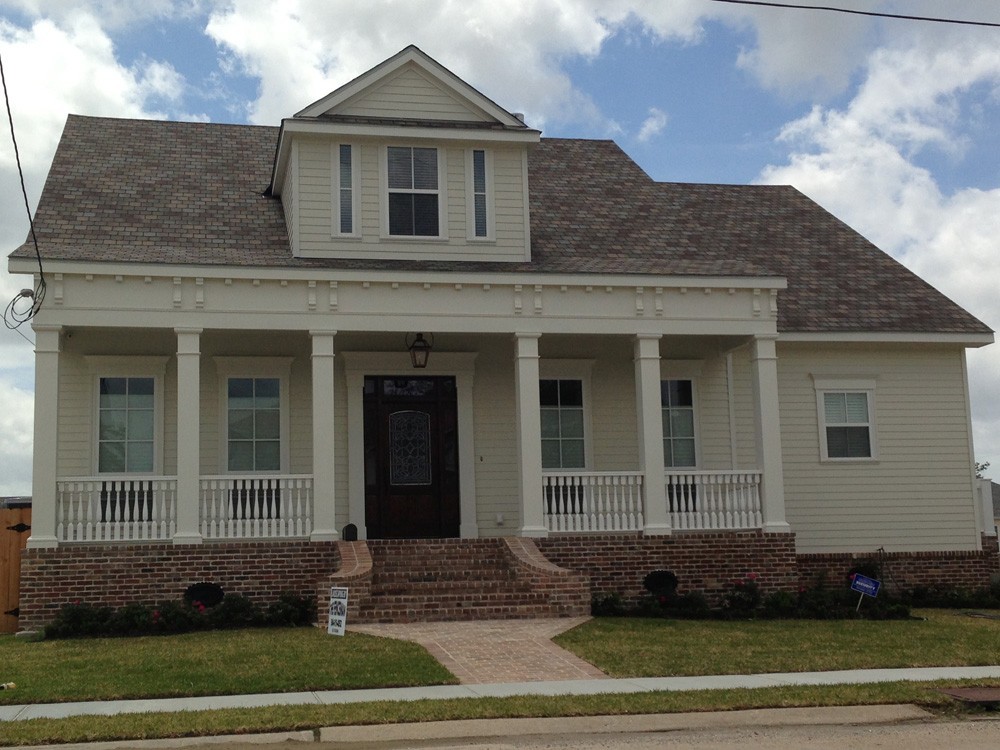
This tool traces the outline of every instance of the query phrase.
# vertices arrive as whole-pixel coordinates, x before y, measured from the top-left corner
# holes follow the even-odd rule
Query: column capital
[[[310,330],[309,333],[312,343],[312,357],[333,357],[335,354],[335,348],[334,339],[337,331],[317,330]]]
[[[174,332],[179,335],[184,334],[191,334],[200,335],[203,331],[203,327],[174,327]]]
[[[660,360],[659,344],[662,336],[658,334],[636,334],[634,341],[634,356],[635,360],[644,359],[651,359]]]
[[[758,334],[753,337],[751,355],[751,360],[770,359],[777,359],[776,348],[778,334]]]
[[[35,334],[34,350],[36,354],[41,353],[57,353],[61,352],[61,334],[64,328],[60,325],[38,324],[32,324],[32,329]]]

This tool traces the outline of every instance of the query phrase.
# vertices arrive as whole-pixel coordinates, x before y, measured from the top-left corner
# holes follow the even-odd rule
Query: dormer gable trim
[[[472,108],[482,111],[487,117],[495,119],[502,127],[517,130],[530,130],[523,121],[497,104],[443,66],[414,45],[410,45],[392,57],[388,59],[295,114],[294,118],[318,118],[365,91],[394,76],[409,64],[414,66]]]

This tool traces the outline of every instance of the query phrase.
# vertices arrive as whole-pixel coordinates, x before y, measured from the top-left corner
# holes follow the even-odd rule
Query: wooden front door
[[[459,536],[459,486],[456,384],[454,377],[409,377],[369,376],[364,379],[364,409],[366,524],[369,538],[435,538]]]
[[[0,633],[14,633],[17,629],[17,609],[19,605],[20,556],[29,536],[31,513],[30,506],[17,508],[0,508]]]

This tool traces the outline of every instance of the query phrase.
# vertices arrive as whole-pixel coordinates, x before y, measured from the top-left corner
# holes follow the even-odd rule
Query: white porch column
[[[56,547],[59,543],[56,534],[57,492],[57,451],[59,360],[61,348],[61,326],[37,324],[32,325],[35,335],[34,435],[33,441],[32,506],[31,533],[27,541],[28,548]]]
[[[644,533],[650,535],[671,534],[668,512],[665,483],[659,343],[660,335],[639,335],[635,337],[634,350],[638,428],[641,468],[644,473],[643,493],[644,503]]]
[[[787,532],[790,528],[785,519],[785,511],[777,371],[776,336],[756,336],[753,341],[751,360],[753,379],[757,461],[758,469],[762,472],[761,485],[761,500],[763,516],[763,531],[768,532]]]
[[[516,348],[515,359],[517,440],[519,461],[521,505],[521,527],[520,532],[522,536],[539,537],[547,536],[547,530],[544,526],[540,410],[538,342],[541,334],[533,333],[520,333],[515,335]]]
[[[200,459],[200,336],[202,328],[175,328],[177,339],[177,504],[176,510],[177,524],[173,540],[174,544],[199,544],[203,541],[200,529],[200,474],[201,470]]]
[[[311,330],[312,346],[312,410],[313,432],[313,527],[310,537],[311,541],[333,541],[340,538],[336,527],[335,477],[334,461],[336,433],[334,419],[334,343],[335,331]]]

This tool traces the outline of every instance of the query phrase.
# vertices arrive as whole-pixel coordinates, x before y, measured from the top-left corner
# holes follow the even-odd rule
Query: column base
[[[465,539],[474,539],[479,538],[479,533],[478,526],[474,524],[462,524],[460,527],[460,538]]]
[[[325,542],[338,541],[340,537],[339,533],[334,530],[314,530],[309,537],[310,542]]]
[[[651,536],[672,535],[672,527],[664,524],[648,524],[643,527],[643,534],[647,536]]]
[[[549,532],[545,527],[526,527],[528,526],[520,528],[519,535],[523,537],[543,538],[548,536]]]
[[[175,533],[172,539],[174,545],[195,544],[202,544],[204,540],[201,534],[196,532],[194,533]]]
[[[26,543],[26,548],[55,548],[59,546],[59,539],[55,536],[48,536],[30,535]]]
[[[781,521],[783,522],[773,522],[771,523],[765,522],[762,527],[764,533],[791,533],[791,527],[787,522]]]

